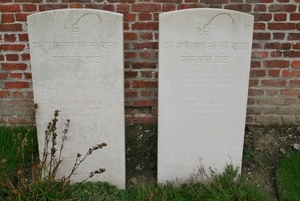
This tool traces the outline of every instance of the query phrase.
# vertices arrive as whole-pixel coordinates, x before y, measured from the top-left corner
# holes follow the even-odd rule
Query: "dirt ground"
[[[248,179],[255,181],[259,186],[261,188],[279,201],[280,197],[278,190],[276,178],[276,174],[279,162],[281,160],[288,154],[296,150],[300,139],[300,126],[293,125],[287,128],[275,127],[245,127],[244,150],[243,157],[242,174],[246,175]],[[156,182],[157,166],[157,126],[155,125],[137,124],[139,125],[126,125],[126,155],[127,187],[131,187],[143,184],[147,184]]]

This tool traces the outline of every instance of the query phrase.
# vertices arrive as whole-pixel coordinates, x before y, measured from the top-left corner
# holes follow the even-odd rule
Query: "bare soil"
[[[287,128],[284,128],[276,126],[270,127],[246,127],[245,130],[242,172],[250,180],[252,180],[257,183],[260,187],[262,189],[276,199],[280,201],[280,197],[276,178],[276,174],[279,163],[286,155],[296,150],[294,146],[295,144],[299,144],[300,138],[300,126],[293,125]],[[127,187],[129,188],[145,184],[156,183],[157,167],[157,125],[138,124],[126,126],[126,163]]]

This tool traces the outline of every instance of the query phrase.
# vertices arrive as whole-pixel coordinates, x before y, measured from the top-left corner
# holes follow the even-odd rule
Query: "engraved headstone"
[[[182,181],[188,179],[193,172],[204,166],[206,173],[210,174],[209,167],[222,173],[227,163],[237,167],[241,168],[248,85],[249,77],[253,27],[253,16],[238,12],[219,9],[190,9],[160,14],[159,33],[159,104],[158,135],[158,182],[164,183],[168,180],[178,179]]]
[[[85,154],[89,148],[103,142],[107,142],[107,147],[101,150],[94,151],[92,155],[88,156],[71,178],[71,182],[80,182],[88,176],[90,172],[101,168],[106,168],[106,172],[100,175],[96,175],[88,181],[106,181],[121,188],[125,188],[125,142],[123,76],[123,15],[105,11],[86,9],[62,10],[50,11],[34,14],[28,17],[28,26],[32,72],[34,98],[39,107],[36,116],[40,152],[43,152],[44,138],[44,132],[56,109],[61,110],[57,131],[60,136],[65,120],[70,118],[70,125],[62,154],[63,161],[58,172],[58,178],[69,174],[74,164],[77,153]],[[59,149],[61,142],[56,145]]]

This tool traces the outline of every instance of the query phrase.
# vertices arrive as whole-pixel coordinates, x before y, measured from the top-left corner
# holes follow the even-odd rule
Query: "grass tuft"
[[[300,151],[297,151],[297,152],[287,155],[285,159],[280,162],[278,173],[278,183],[280,191],[281,200],[284,201],[298,201],[300,198],[300,190],[299,192],[300,186]]]

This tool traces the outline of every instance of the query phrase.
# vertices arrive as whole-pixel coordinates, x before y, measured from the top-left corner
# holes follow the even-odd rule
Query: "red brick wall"
[[[26,17],[31,14],[48,10],[67,8],[88,8],[112,11],[124,14],[124,27],[125,87],[126,123],[157,123],[158,51],[158,13],[182,9],[210,7],[234,10],[248,13],[254,16],[255,20],[253,39],[253,45],[247,116],[247,124],[251,125],[266,124],[281,124],[285,125],[295,122],[300,122],[300,0],[147,0],[143,1],[133,0],[0,0],[0,15],[1,19],[0,28],[0,87],[0,111],[1,115],[0,122],[13,124],[18,123],[29,123],[33,102],[33,98],[30,67],[30,60],[27,31]]]

